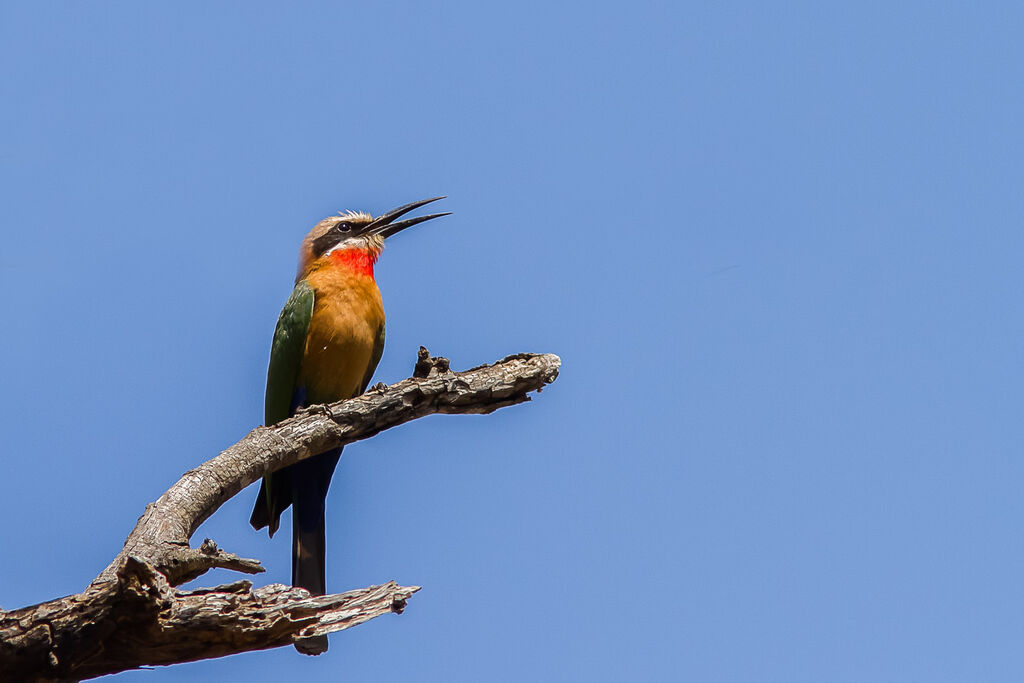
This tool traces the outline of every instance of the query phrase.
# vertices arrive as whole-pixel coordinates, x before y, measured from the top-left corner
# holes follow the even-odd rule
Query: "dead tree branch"
[[[318,453],[373,436],[386,429],[433,413],[482,414],[523,402],[557,377],[560,359],[552,354],[521,354],[462,372],[450,372],[447,359],[433,358],[421,347],[413,377],[389,386],[378,384],[361,397],[309,409],[272,427],[260,427],[212,459],[191,470],[146,509],[115,559],[82,593],[36,605],[0,613],[0,668],[5,680],[79,680],[148,665],[164,665],[286,645],[299,638],[325,634],[351,627],[387,612],[400,612],[418,587],[400,587],[393,582],[340,594],[312,597],[304,590],[275,584],[253,590],[249,581],[189,591],[174,588],[216,567],[252,574],[264,571],[258,560],[242,558],[222,550],[208,539],[196,549],[188,544],[194,531],[225,502],[265,474]]]

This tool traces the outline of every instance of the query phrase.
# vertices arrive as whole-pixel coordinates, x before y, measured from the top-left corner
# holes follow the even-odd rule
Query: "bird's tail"
[[[313,596],[326,594],[325,565],[325,501],[331,477],[342,452],[339,448],[299,462],[289,468],[292,497],[293,540],[292,547],[292,586],[306,588]],[[320,654],[328,649],[327,635],[298,639],[295,644],[297,651],[307,654]]]

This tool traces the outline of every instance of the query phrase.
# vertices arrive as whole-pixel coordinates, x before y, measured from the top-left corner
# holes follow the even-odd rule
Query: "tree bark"
[[[225,552],[207,538],[197,549],[188,544],[198,526],[238,492],[268,473],[330,449],[370,437],[393,426],[433,413],[482,414],[529,400],[529,394],[556,379],[561,359],[551,354],[520,354],[462,372],[450,372],[447,359],[433,357],[421,346],[413,377],[389,386],[377,384],[361,396],[329,405],[312,407],[272,427],[260,427],[212,459],[191,470],[146,509],[115,559],[82,593],[15,610],[0,611],[0,674],[4,680],[68,681],[79,680],[148,665],[164,665],[287,645],[295,640],[342,630],[388,612],[400,612],[418,587],[401,587],[392,582],[340,594],[312,597],[303,589],[274,584],[253,590],[250,581],[188,591],[174,588],[216,567],[252,574],[264,571],[259,561]]]

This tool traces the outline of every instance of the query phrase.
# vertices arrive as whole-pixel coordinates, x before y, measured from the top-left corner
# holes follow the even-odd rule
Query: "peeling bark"
[[[249,581],[189,591],[174,588],[216,567],[252,574],[264,571],[259,561],[224,552],[208,539],[196,549],[188,544],[194,531],[225,502],[265,474],[327,450],[373,436],[386,429],[429,414],[483,414],[529,400],[528,394],[555,380],[561,360],[555,355],[520,354],[462,372],[451,372],[446,358],[433,358],[421,347],[413,377],[389,386],[377,384],[361,397],[308,409],[272,427],[260,427],[216,457],[191,470],[146,509],[115,559],[82,593],[15,610],[0,611],[0,674],[4,680],[66,681],[84,679],[148,665],[166,665],[291,644],[295,640],[342,630],[389,612],[400,612],[418,587],[400,587],[393,582],[340,594],[312,597],[303,589],[276,584],[254,589]]]

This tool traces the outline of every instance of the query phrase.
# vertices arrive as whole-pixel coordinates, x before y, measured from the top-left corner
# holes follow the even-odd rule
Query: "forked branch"
[[[254,574],[264,571],[258,560],[242,558],[222,550],[208,539],[196,549],[189,546],[191,536],[222,504],[267,473],[330,449],[373,436],[386,429],[432,413],[482,414],[529,400],[528,394],[555,380],[561,360],[552,354],[521,354],[462,372],[450,372],[447,359],[433,358],[421,347],[413,377],[389,386],[377,385],[360,397],[310,409],[272,427],[260,427],[212,459],[191,470],[145,510],[116,558],[82,593],[36,605],[0,613],[0,672],[14,680],[79,680],[147,665],[171,664],[284,645],[300,638],[343,630],[386,612],[399,612],[418,587],[400,587],[392,582],[342,594],[312,597],[304,590],[275,584],[254,590],[248,580],[213,588],[184,591],[174,588],[216,567]]]

